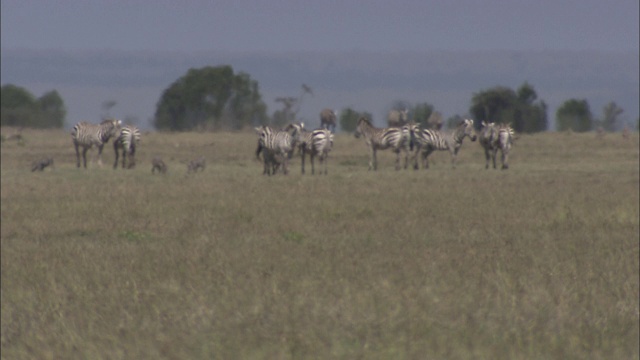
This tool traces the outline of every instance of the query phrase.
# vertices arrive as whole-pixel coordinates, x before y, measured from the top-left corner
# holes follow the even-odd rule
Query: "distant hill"
[[[148,122],[155,112],[155,106],[163,90],[190,68],[211,65],[231,64],[236,72],[243,71],[259,82],[262,93],[271,113],[280,107],[273,99],[280,96],[300,96],[303,82],[314,90],[314,96],[305,96],[298,115],[313,127],[319,125],[318,113],[325,107],[340,109],[350,106],[357,110],[371,112],[379,125],[384,124],[384,115],[395,100],[402,100],[412,103],[429,102],[446,117],[467,114],[473,93],[498,85],[516,88],[526,81],[536,89],[539,97],[549,105],[549,119],[553,126],[556,107],[569,98],[587,99],[595,116],[600,116],[603,106],[612,100],[625,110],[621,118],[635,125],[640,112],[640,86],[639,55],[632,53],[577,52],[573,51],[519,52],[514,51],[373,53],[369,52],[335,53],[235,53],[204,52],[194,53],[108,51],[1,49],[1,84],[10,83],[25,87],[37,96],[51,89],[57,89],[68,106],[68,126],[82,119],[97,120],[102,112],[101,104],[108,99],[118,103],[111,111],[115,117],[137,119],[142,127],[149,127]]]

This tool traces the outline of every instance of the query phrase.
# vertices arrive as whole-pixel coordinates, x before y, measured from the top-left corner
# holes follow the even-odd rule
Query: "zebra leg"
[[[377,169],[377,168],[376,149],[372,147],[371,150],[369,166],[369,170],[373,170],[376,171]]]
[[[452,159],[451,158],[452,168],[456,169],[456,161],[458,150],[459,149],[453,149],[455,150],[451,151],[451,155]]]
[[[303,148],[302,147],[300,151],[301,155],[301,174],[305,175],[305,149]]]
[[[485,169],[488,169],[489,167],[490,158],[490,154],[489,149],[486,148],[484,149],[485,153],[486,162]]]
[[[508,164],[508,151],[505,151],[503,148],[502,153],[502,170],[504,170],[508,169],[509,165]]]
[[[123,150],[122,157],[122,168],[125,169],[125,165],[126,161],[127,152],[124,148]]]
[[[434,150],[430,149],[428,149],[422,152],[423,167],[424,169],[428,169],[429,168],[429,164],[428,157],[431,153]]]
[[[74,142],[74,144],[77,160],[77,168],[80,168],[80,159],[79,146],[78,144]]]
[[[113,169],[117,169],[118,160],[119,158],[119,154],[116,142],[114,142],[114,143],[115,161],[113,167]]]
[[[494,150],[493,148],[492,155],[493,169],[496,169],[496,160],[498,149],[499,148],[495,148]]]
[[[83,147],[82,157],[83,159],[83,164],[85,169],[87,168],[86,161],[86,156],[88,149],[88,147]]]
[[[312,168],[312,175],[316,174],[315,173],[315,157],[313,151],[309,153],[309,155]]]

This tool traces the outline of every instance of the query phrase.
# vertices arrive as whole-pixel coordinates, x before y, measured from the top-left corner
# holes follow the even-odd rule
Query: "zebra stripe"
[[[274,130],[268,126],[262,126],[255,129],[259,135],[259,140],[257,154],[261,152],[263,153],[264,165],[264,171],[262,172],[270,176],[271,172],[270,165],[273,165],[273,160],[282,158],[282,166],[284,174],[288,174],[288,154],[293,150],[298,138],[298,131],[294,128],[288,131],[280,131]]]
[[[95,145],[98,147],[98,156],[99,164],[102,165],[102,151],[104,146],[112,136],[116,136],[119,130],[121,124],[121,120],[111,119],[102,121],[100,124],[93,124],[86,122],[80,122],[75,125],[71,133],[77,158],[77,167],[80,168],[80,158],[79,147],[83,148],[82,153],[84,168],[86,168],[86,152]]]
[[[314,157],[318,156],[321,168],[324,163],[324,175],[328,174],[328,155],[332,148],[333,144],[333,135],[329,129],[318,129],[311,132],[310,144],[304,150],[309,153],[312,169],[312,174],[315,174],[314,163]],[[303,169],[302,173],[304,174],[304,153],[303,156],[303,160],[302,165]],[[322,168],[319,174],[323,173]]]
[[[406,170],[408,163],[408,156],[410,140],[411,136],[410,131],[410,127],[406,125],[400,128],[390,127],[392,128],[375,128],[366,118],[362,117],[358,121],[355,134],[356,139],[363,136],[370,152],[369,170],[377,170],[377,161],[376,150],[383,150],[391,148],[393,152],[397,154],[395,170],[400,170],[400,155],[403,151],[405,155],[404,167]]]
[[[119,150],[122,150],[122,168],[125,168],[126,158],[128,154],[130,157],[129,164],[129,168],[132,168],[135,164],[134,158],[136,149],[141,137],[139,129],[133,125],[126,125],[121,128],[118,136],[117,136],[114,141],[115,161],[113,167],[116,170],[119,156]]]
[[[471,141],[475,141],[477,137],[473,128],[473,120],[464,119],[452,133],[444,133],[436,130],[424,129],[419,129],[416,124],[412,129],[413,138],[416,149],[414,155],[414,169],[418,169],[417,154],[421,153],[423,164],[423,168],[429,169],[428,157],[433,151],[437,151],[449,150],[452,158],[452,165],[455,169],[456,158],[465,137],[469,137]]]
[[[515,135],[515,131],[508,125],[499,125],[498,132],[497,143],[495,147],[501,151],[501,155],[502,167],[503,170],[509,168],[508,161],[508,157]]]

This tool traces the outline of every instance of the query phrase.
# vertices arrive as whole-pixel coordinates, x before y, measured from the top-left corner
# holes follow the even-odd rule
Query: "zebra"
[[[513,128],[509,125],[501,124],[498,128],[497,140],[495,140],[494,159],[494,169],[495,167],[495,156],[498,149],[501,151],[502,170],[505,170],[509,168],[508,161],[508,156],[512,145],[515,138],[515,132]]]
[[[388,114],[388,118],[387,116],[389,128],[390,127],[401,127],[407,124],[408,122],[408,109],[404,108],[406,109],[400,110],[391,110]]]
[[[483,147],[485,154],[486,160],[485,169],[489,169],[490,159],[491,159],[493,163],[493,168],[496,168],[496,140],[498,136],[498,131],[495,125],[495,123],[482,121],[481,124],[481,131],[479,137],[479,144]]]
[[[114,141],[115,161],[113,167],[115,170],[117,167],[120,149],[122,152],[122,167],[124,170],[127,156],[128,154],[130,158],[128,168],[133,168],[135,165],[135,152],[141,137],[140,131],[135,125],[125,125],[120,130],[119,134]]]
[[[377,159],[376,154],[377,150],[384,150],[390,148],[397,155],[396,160],[396,170],[400,170],[400,156],[403,151],[405,156],[404,167],[406,170],[408,163],[408,155],[411,137],[409,125],[405,125],[400,128],[393,127],[389,128],[375,128],[367,118],[361,117],[358,121],[354,136],[357,138],[363,136],[370,152],[369,170],[377,171]]]
[[[283,172],[286,176],[288,172],[288,155],[294,148],[299,137],[298,130],[294,127],[286,131],[277,131],[268,126],[261,126],[254,129],[259,135],[257,155],[261,152],[263,153],[264,167],[263,174],[271,175],[271,169],[268,167],[273,165],[273,160],[276,159],[281,160]]]
[[[456,158],[465,137],[469,137],[472,141],[476,141],[476,135],[473,126],[473,120],[464,119],[452,133],[448,134],[436,130],[424,129],[419,129],[416,125],[412,130],[412,137],[416,148],[413,156],[414,160],[414,169],[418,169],[418,165],[417,154],[421,153],[423,164],[423,168],[429,169],[428,157],[434,150],[449,150],[452,158],[452,165],[455,169],[456,163]]]
[[[320,116],[321,127],[322,127],[329,130],[333,132],[335,132],[335,130],[337,122],[337,112],[331,109],[326,108],[321,111]]]
[[[84,167],[86,170],[86,153],[92,146],[96,145],[98,148],[98,156],[99,164],[102,165],[102,161],[101,157],[104,144],[108,143],[110,138],[117,135],[121,125],[121,120],[111,119],[107,119],[96,125],[86,122],[80,122],[75,125],[72,130],[71,133],[77,157],[77,167],[80,168],[80,156],[79,147],[83,148],[82,154]]]

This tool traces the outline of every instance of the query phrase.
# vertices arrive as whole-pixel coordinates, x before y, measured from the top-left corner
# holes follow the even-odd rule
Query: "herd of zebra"
[[[466,136],[475,142],[477,138],[485,151],[487,170],[491,160],[495,170],[497,151],[501,152],[502,169],[508,169],[508,157],[515,135],[514,130],[508,125],[483,122],[478,136],[475,132],[473,120],[465,119],[451,132],[420,128],[420,124],[413,122],[394,123],[385,128],[377,128],[364,116],[358,120],[354,136],[363,138],[369,150],[369,170],[377,170],[377,150],[391,149],[396,155],[396,170],[401,169],[401,157],[404,156],[404,165],[405,170],[411,160],[414,169],[419,169],[419,156],[424,169],[429,168],[428,156],[435,151],[450,151],[452,167],[456,167],[456,157]],[[266,125],[254,128],[259,137],[255,154],[258,159],[262,156],[263,174],[270,175],[280,171],[284,174],[288,173],[288,162],[296,149],[301,156],[301,173],[305,174],[305,156],[309,156],[311,163],[311,173],[315,174],[315,157],[319,159],[321,168],[319,174],[328,174],[328,156],[333,146],[334,136],[330,128],[331,124],[324,121],[325,114],[320,114],[324,127],[310,131],[304,128],[304,123],[292,123],[279,130]],[[135,166],[135,152],[141,137],[141,131],[134,125],[123,125],[121,120],[107,119],[98,124],[83,122],[76,124],[71,132],[77,160],[77,168],[81,167],[80,148],[82,148],[82,164],[86,169],[86,152],[95,145],[98,149],[98,163],[102,163],[101,157],[104,145],[114,138],[115,161],[112,167],[117,168],[120,152],[122,156],[122,168],[131,168]],[[203,157],[188,163],[188,172],[203,170],[205,165]],[[152,174],[157,170],[162,173],[166,173],[167,167],[160,157],[152,161]]]
[[[485,168],[489,168],[491,159],[495,170],[497,151],[501,152],[502,169],[508,169],[508,156],[515,137],[515,131],[508,125],[498,125],[494,123],[482,122],[479,137],[475,132],[473,120],[465,119],[450,133],[432,129],[421,129],[419,124],[412,122],[406,122],[385,128],[376,128],[366,117],[361,117],[356,124],[355,138],[363,137],[370,153],[369,170],[377,170],[377,150],[391,149],[396,155],[396,170],[401,169],[401,158],[404,154],[404,169],[408,167],[410,154],[414,169],[419,169],[418,159],[420,155],[423,169],[429,168],[428,157],[433,151],[450,151],[452,166],[456,166],[456,158],[465,137],[469,137],[473,141],[479,138],[486,155],[486,163]],[[305,174],[305,154],[309,154],[314,174],[314,157],[318,156],[322,165],[324,161],[324,174],[327,174],[327,159],[333,145],[333,134],[328,128],[305,131],[303,123],[293,123],[280,130],[276,130],[268,126],[254,128],[259,136],[256,157],[262,156],[264,165],[263,174],[272,175],[281,167],[284,174],[288,172],[288,160],[296,147],[301,155],[301,173]]]

